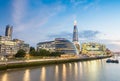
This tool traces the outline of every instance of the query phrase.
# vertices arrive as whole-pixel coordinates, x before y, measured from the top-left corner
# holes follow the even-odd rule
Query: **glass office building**
[[[77,51],[77,50],[73,43],[68,40],[64,38],[56,38],[55,41],[55,50],[58,52],[62,52],[64,54],[78,54]]]

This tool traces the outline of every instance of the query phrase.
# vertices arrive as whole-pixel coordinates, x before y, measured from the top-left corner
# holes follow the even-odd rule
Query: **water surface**
[[[120,64],[110,63],[106,63],[105,61],[107,60],[103,59],[105,60],[97,60],[81,62],[76,62],[60,64],[52,65],[43,66],[31,68],[17,69],[5,71],[0,72],[0,81],[120,81]]]

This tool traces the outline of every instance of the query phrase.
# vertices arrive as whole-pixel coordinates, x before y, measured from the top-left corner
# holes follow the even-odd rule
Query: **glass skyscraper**
[[[5,36],[10,37],[12,40],[12,33],[13,27],[9,25],[6,26]]]
[[[78,22],[74,21],[74,25],[73,34],[73,42],[77,49],[78,53],[80,52],[80,47],[78,35],[78,31],[76,23]]]

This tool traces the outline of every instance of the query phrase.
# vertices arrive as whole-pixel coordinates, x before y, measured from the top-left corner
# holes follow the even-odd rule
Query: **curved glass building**
[[[78,54],[77,51],[77,50],[73,43],[68,40],[64,38],[56,38],[55,41],[55,50],[58,52],[62,52],[64,54]]]

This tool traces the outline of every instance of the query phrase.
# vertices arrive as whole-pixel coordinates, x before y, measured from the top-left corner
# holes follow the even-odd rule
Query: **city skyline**
[[[120,2],[119,0],[72,0],[38,0],[34,1],[30,0],[0,0],[0,12],[2,12],[0,15],[0,35],[4,35],[6,25],[9,24],[13,26],[13,38],[19,38],[23,40],[33,46],[36,46],[37,43],[41,41],[45,41],[52,40],[59,37],[66,38],[72,41],[72,36],[74,24],[74,20],[77,20],[77,26],[79,33],[79,39],[80,43],[85,42],[96,42],[105,44],[109,48],[113,51],[119,51],[120,45],[120,39],[119,34],[120,27],[119,29],[120,24],[119,21],[120,13],[119,9],[120,5],[119,6]]]

